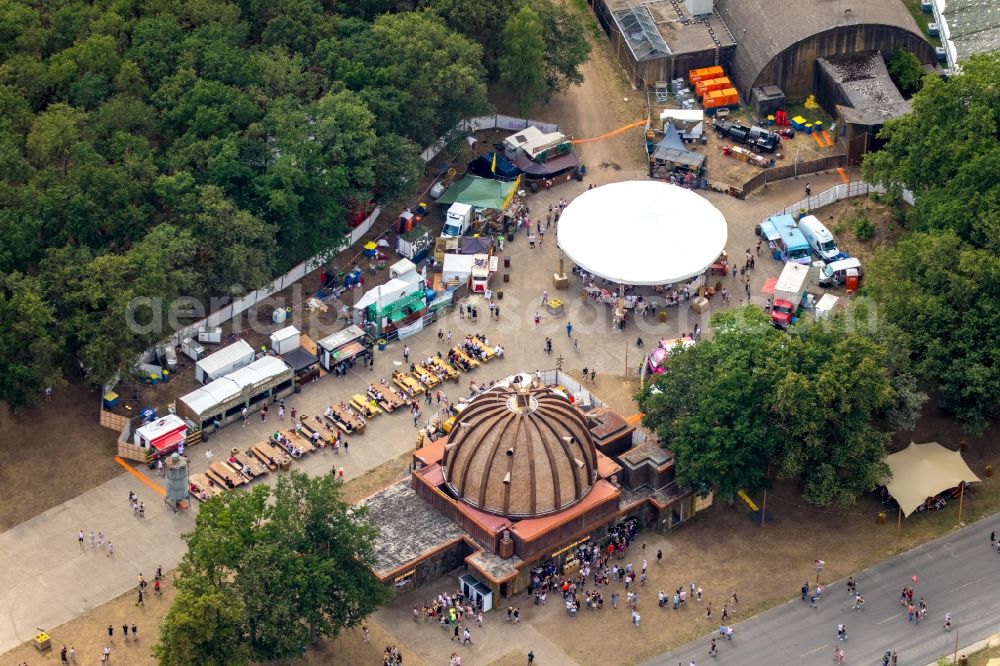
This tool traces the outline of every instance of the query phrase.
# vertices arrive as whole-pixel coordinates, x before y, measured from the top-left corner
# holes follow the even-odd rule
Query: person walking
[[[78,541],[81,548],[81,550],[84,546],[85,537],[84,532],[83,530],[80,530],[78,534]]]
[[[543,290],[543,293],[541,299],[541,306],[544,307],[548,302],[548,294],[547,290]]]
[[[137,640],[137,625],[134,623],[132,623],[131,628],[133,638],[133,642]]]
[[[528,650],[530,651],[529,652],[527,656],[527,662],[529,666],[534,663],[534,656],[533,651]]]
[[[244,406],[241,411],[241,415],[243,423],[242,422],[243,427],[246,427],[248,423],[248,410],[246,406]]]
[[[565,327],[567,334],[568,338],[572,337],[571,332],[572,334],[572,323],[568,321]]]
[[[113,633],[114,629],[112,625],[110,623],[107,628],[108,638],[109,638],[109,642],[113,642]]]
[[[122,630],[123,638],[126,642],[128,639],[128,633],[129,629],[128,624],[122,624]]]
[[[113,544],[109,539],[107,546],[107,557],[112,557],[114,553],[114,549]]]

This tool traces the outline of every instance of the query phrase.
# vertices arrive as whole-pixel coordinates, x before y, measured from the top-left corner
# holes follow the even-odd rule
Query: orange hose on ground
[[[648,120],[642,119],[626,125],[596,137],[580,139],[572,139],[571,144],[579,144],[588,143],[605,139],[615,136],[628,130],[640,126],[644,126]]]
[[[824,148],[826,147],[826,145],[822,139],[820,138],[819,134],[814,132],[814,133],[810,134],[819,147]]]
[[[823,136],[828,146],[832,146],[833,145],[833,141],[831,137],[827,131],[823,129],[822,133],[822,137]]]

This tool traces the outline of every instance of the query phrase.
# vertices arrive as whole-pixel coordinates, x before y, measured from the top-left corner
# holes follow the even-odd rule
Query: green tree
[[[908,97],[920,90],[925,71],[918,58],[910,51],[905,49],[898,44],[888,63],[888,71],[893,81],[904,95]]]
[[[1000,130],[1000,52],[970,58],[963,66],[962,72],[946,80],[936,77],[927,77],[921,90],[912,98],[912,112],[886,123],[880,137],[887,141],[882,149],[865,157],[863,169],[865,179],[899,189],[906,188],[914,194],[916,204],[908,218],[908,228],[919,231],[952,229],[969,244],[1000,254],[1000,170],[994,166],[1000,162],[1000,143],[996,139]]]
[[[152,648],[160,666],[241,666],[250,662],[250,648],[241,638],[241,627],[245,614],[239,599],[217,588],[198,589],[192,585],[179,590],[160,627],[160,641]]]
[[[545,47],[543,62],[546,85],[546,91],[542,98],[542,102],[548,102],[554,94],[564,92],[572,85],[581,85],[584,77],[579,67],[588,60],[591,48],[586,32],[585,18],[564,4],[557,4],[549,0],[532,0],[530,6],[538,13],[544,37]]]
[[[55,331],[55,313],[51,304],[45,301],[42,290],[37,280],[14,272],[7,276],[0,285],[0,319],[4,324],[0,329],[0,400],[5,402],[10,410],[14,411],[23,406],[34,404],[44,388],[60,385],[63,381],[60,374],[60,364],[62,360],[62,344]]]
[[[217,599],[226,598],[231,613],[217,621],[212,632],[198,631],[199,642],[193,647],[182,631],[165,633],[155,650],[163,666],[182,666],[199,663],[242,663],[244,659],[267,660],[296,657],[308,641],[337,635],[341,629],[357,625],[389,597],[389,591],[375,577],[370,568],[374,553],[375,530],[364,522],[364,511],[342,501],[339,482],[330,475],[316,478],[295,472],[279,479],[275,487],[257,486],[247,492],[226,494],[205,504],[197,517],[194,531],[184,536],[189,548],[182,562],[178,596],[169,613],[193,623],[201,615],[217,616]],[[248,649],[230,662],[219,661],[231,646],[242,644]]]
[[[546,75],[544,69],[544,57],[545,45],[541,21],[537,13],[528,6],[524,6],[505,23],[502,35],[503,49],[499,64],[500,81],[514,98],[519,112],[525,114],[535,107],[546,95]]]
[[[960,240],[954,232],[913,233],[899,241],[895,247],[877,252],[866,273],[867,289],[878,303],[880,316],[896,324],[912,354],[914,371],[919,380],[935,390],[941,403],[970,431],[981,432],[997,417],[1000,395],[996,390],[1000,377],[998,354],[1000,347],[1000,313],[995,306],[1000,296],[1000,257],[991,252],[974,248]]]
[[[922,402],[920,394],[897,395],[897,391],[912,391],[912,383],[905,380],[908,369],[905,358],[888,352],[875,329],[860,328],[852,310],[824,324],[803,323],[786,335],[771,326],[764,313],[753,307],[713,316],[714,338],[670,356],[665,373],[638,396],[646,425],[655,429],[662,442],[675,453],[678,479],[705,493],[711,488],[728,498],[741,488],[752,491],[768,485],[768,473],[798,480],[805,500],[814,505],[851,505],[862,492],[872,490],[887,477],[885,461],[889,421],[911,419]],[[893,383],[894,373],[902,379]]]
[[[656,431],[661,442],[674,453],[677,479],[704,494],[714,489],[721,497],[732,498],[740,488],[751,492],[767,485],[767,465],[780,449],[779,435],[769,418],[768,406],[776,380],[769,368],[781,354],[780,348],[786,341],[760,310],[748,308],[740,311],[714,314],[712,320],[715,337],[688,349],[671,354],[665,373],[638,395],[644,425]]]

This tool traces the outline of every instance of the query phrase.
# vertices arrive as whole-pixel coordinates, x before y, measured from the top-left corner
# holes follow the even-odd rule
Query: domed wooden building
[[[464,564],[470,572],[461,578],[463,587],[478,588],[479,599],[492,593],[505,598],[527,587],[533,571],[548,563],[570,572],[574,564],[574,547],[591,540],[599,542],[616,523],[629,519],[666,529],[689,518],[701,506],[690,492],[679,488],[674,481],[672,457],[654,442],[646,442],[631,424],[561,372],[549,370],[548,386],[533,382],[529,375],[514,375],[469,401],[448,438],[435,441],[415,452],[413,475],[366,500],[370,517],[380,533],[376,575],[402,592]]]

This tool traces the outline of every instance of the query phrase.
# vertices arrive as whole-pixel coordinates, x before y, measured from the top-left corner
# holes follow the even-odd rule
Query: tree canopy
[[[880,305],[879,316],[896,324],[913,356],[914,371],[921,382],[936,393],[939,400],[970,431],[981,432],[998,413],[1000,395],[995,388],[1000,375],[996,278],[1000,259],[1000,173],[996,166],[1000,157],[1000,54],[993,53],[968,59],[960,73],[947,79],[927,77],[912,101],[912,113],[888,122],[880,136],[886,140],[885,148],[866,157],[863,167],[866,178],[898,190],[905,188],[914,193],[915,205],[907,212],[907,233],[896,246],[879,251],[870,267],[867,290]]]
[[[201,506],[194,530],[184,537],[188,548],[179,568],[178,593],[165,619],[160,641],[153,651],[162,666],[234,665],[299,656],[306,643],[322,637],[335,637],[342,628],[357,626],[389,596],[389,590],[375,578],[368,564],[373,561],[375,530],[365,522],[364,510],[345,503],[340,494],[340,481],[331,476],[314,477],[295,472],[278,480],[276,486],[258,485],[246,492],[228,493]]]
[[[912,99],[912,112],[886,123],[880,135],[886,142],[882,149],[865,157],[863,170],[866,180],[912,191],[916,202],[907,224],[912,230],[921,231],[950,229],[972,246],[1000,253],[1000,170],[995,167],[1000,159],[1000,52],[972,57],[963,64],[962,72],[945,80],[938,77],[927,77],[922,88]]]
[[[0,289],[0,308],[12,308],[21,334],[30,334],[32,342],[2,337],[0,399],[15,407],[32,402],[44,386],[56,383],[63,369],[82,367],[101,383],[130,368],[139,352],[172,332],[166,327],[153,331],[173,298],[182,295],[202,300],[256,289],[295,263],[334,245],[342,238],[350,209],[375,197],[385,201],[404,194],[422,173],[420,151],[464,117],[488,110],[482,48],[432,11],[413,11],[418,2],[379,0],[353,3],[288,0],[269,2],[182,0],[141,5],[85,2],[32,3],[16,1],[5,4],[0,34],[0,273],[9,276]],[[133,311],[144,320],[138,330],[129,330],[126,317]],[[21,359],[28,344],[41,358]]]
[[[505,88],[516,99],[519,113],[527,113],[535,106],[545,93],[546,83],[543,69],[544,53],[544,43],[541,23],[537,13],[528,6],[524,6],[506,22],[502,34],[504,46],[504,52],[500,59],[500,79]]]
[[[655,430],[663,444],[674,452],[678,479],[704,493],[713,490],[728,498],[741,489],[752,491],[768,485],[769,474],[798,480],[807,503],[851,505],[860,493],[875,488],[888,474],[884,461],[890,428],[911,420],[925,397],[916,391],[906,363],[908,357],[887,348],[893,337],[855,316],[841,314],[827,324],[798,324],[788,335],[774,328],[760,309],[749,307],[712,316],[714,338],[671,355],[665,372],[637,396],[647,426]]]

